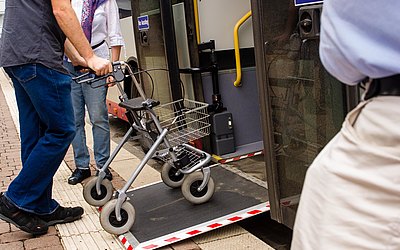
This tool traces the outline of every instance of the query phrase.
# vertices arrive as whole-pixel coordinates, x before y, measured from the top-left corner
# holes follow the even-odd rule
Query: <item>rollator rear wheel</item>
[[[122,204],[121,211],[121,221],[118,221],[116,217],[115,209],[117,202],[117,198],[106,203],[103,207],[100,214],[100,223],[104,230],[112,234],[119,235],[128,232],[133,225],[135,221],[135,210],[132,204],[126,201]]]
[[[171,165],[170,163],[166,162],[163,166],[161,172],[161,177],[163,182],[168,186],[172,188],[177,188],[181,186],[185,178],[185,176],[182,172],[178,175],[176,175],[176,174],[178,170]]]
[[[108,202],[112,197],[113,191],[113,187],[111,181],[107,180],[106,178],[102,180],[100,187],[101,194],[99,196],[97,193],[96,188],[96,184],[98,177],[94,176],[89,178],[88,182],[84,185],[83,190],[83,196],[86,202],[91,205],[94,206],[102,206]]]
[[[141,148],[145,154],[146,154],[154,143],[155,142],[151,139],[153,138],[148,138],[151,136],[149,135],[146,136],[146,132],[142,132],[140,131],[137,133],[140,133],[139,142]]]
[[[199,191],[198,190],[198,186],[199,188],[204,178],[202,172],[197,171],[187,175],[181,187],[181,189],[182,193],[185,198],[185,199],[194,204],[201,204],[206,202],[210,200],[213,195],[215,191],[215,185],[213,180],[210,176],[210,179],[206,186],[205,186],[203,190]]]

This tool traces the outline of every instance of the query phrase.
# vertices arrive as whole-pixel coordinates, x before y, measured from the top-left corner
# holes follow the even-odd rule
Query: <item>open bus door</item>
[[[307,168],[326,144],[340,129],[346,113],[355,106],[358,100],[358,96],[355,88],[345,87],[326,72],[321,64],[318,53],[319,39],[319,20],[322,7],[321,1],[304,0],[300,1],[288,0],[257,0],[252,2],[258,86],[259,90],[264,144],[265,152],[265,158],[267,169],[268,189],[271,207],[271,217],[291,228],[293,227],[297,207]]]

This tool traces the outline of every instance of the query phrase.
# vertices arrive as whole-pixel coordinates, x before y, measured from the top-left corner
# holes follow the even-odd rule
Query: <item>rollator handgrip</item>
[[[91,85],[92,88],[96,88],[110,84],[116,82],[120,82],[124,80],[125,76],[122,67],[121,62],[114,62],[112,63],[113,71],[105,75],[99,76],[95,75],[93,70],[89,69],[89,72],[87,72],[81,75],[71,78],[75,81],[80,84],[86,83]],[[93,82],[94,83],[107,78],[110,77],[110,76],[114,78],[114,81],[106,83],[102,83],[98,85],[93,85]],[[74,66],[75,70],[78,70],[87,69],[87,68],[80,66]]]
[[[160,103],[160,101],[151,99],[147,99],[142,102],[142,106],[145,107],[150,108],[150,109],[155,107],[159,105]]]

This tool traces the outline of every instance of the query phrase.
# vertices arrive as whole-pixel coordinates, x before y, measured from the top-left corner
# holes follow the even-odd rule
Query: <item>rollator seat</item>
[[[119,106],[129,110],[136,111],[144,110],[147,108],[152,108],[160,104],[160,102],[152,99],[148,99],[144,100],[143,98],[139,97],[131,99],[130,99],[126,101],[122,102],[119,103]]]

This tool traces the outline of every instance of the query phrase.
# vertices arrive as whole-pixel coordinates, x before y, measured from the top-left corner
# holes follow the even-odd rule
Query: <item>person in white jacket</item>
[[[375,1],[369,0],[324,0],[321,22],[320,55],[322,63],[331,74],[346,84],[355,85],[361,82],[366,83],[365,95],[359,105],[347,115],[341,130],[318,155],[307,172],[295,221],[291,248],[295,250],[322,249],[400,249],[400,83],[400,26],[395,24],[400,23],[400,1],[396,0]]]
[[[106,99],[108,86],[105,83],[102,87],[93,88],[88,84],[79,84],[73,81],[72,86],[72,99],[74,110],[76,131],[76,135],[72,143],[76,168],[68,180],[69,184],[74,185],[81,182],[86,178],[90,177],[91,173],[89,165],[90,157],[86,143],[85,124],[85,107],[87,109],[92,126],[92,130],[94,143],[94,155],[97,169],[101,169],[110,156],[110,132]],[[118,61],[120,56],[121,48],[124,44],[120,26],[118,7],[115,0],[72,0],[71,2],[85,34],[91,45],[96,55],[100,57],[110,59],[110,61]],[[79,75],[81,72],[76,71],[70,61],[65,63],[72,75]],[[112,179],[111,172],[107,169],[105,178]]]

